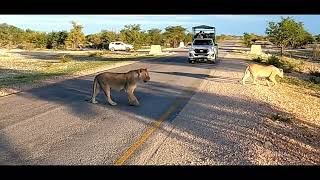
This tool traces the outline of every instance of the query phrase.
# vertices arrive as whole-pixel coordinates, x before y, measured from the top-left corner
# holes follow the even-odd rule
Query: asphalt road
[[[160,121],[170,122],[190,99],[202,81],[216,65],[212,64],[196,64],[192,65],[187,62],[186,53],[181,53],[172,57],[166,57],[137,63],[109,70],[113,72],[126,72],[133,69],[148,68],[152,80],[147,83],[140,83],[135,93],[140,102],[140,107],[128,106],[126,93],[111,91],[112,99],[119,104],[113,107],[107,104],[101,91],[97,99],[100,104],[91,104],[86,100],[90,99],[94,74],[35,89],[1,98],[0,99],[0,164],[49,164],[53,165],[92,164],[98,165],[119,163],[124,164],[136,155],[136,151],[141,151],[140,147],[156,129],[154,125],[161,126]],[[224,56],[225,52],[219,52],[220,57]]]

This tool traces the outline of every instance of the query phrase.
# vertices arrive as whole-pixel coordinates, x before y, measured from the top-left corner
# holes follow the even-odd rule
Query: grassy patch
[[[28,73],[19,75],[15,76],[12,76],[8,78],[0,80],[0,87],[6,87],[18,84],[23,84],[37,82],[37,81],[45,79],[56,76],[63,75],[63,73]]]
[[[115,62],[101,62],[97,61],[93,62],[79,62],[72,60],[69,61],[56,63],[45,63],[47,64],[36,68],[33,70],[14,70],[15,73],[11,74],[13,75],[8,75],[4,78],[0,79],[0,87],[6,87],[19,84],[33,83],[42,80],[58,76],[65,75],[69,75],[85,70],[90,70],[98,68],[103,66],[115,64]],[[28,68],[31,69],[33,68]]]
[[[289,84],[294,85],[299,87],[297,88],[305,88],[317,91],[320,91],[320,71],[319,67],[315,65],[315,63],[306,62],[300,59],[296,59],[284,57],[280,57],[273,55],[267,58],[255,57],[251,57],[250,59],[255,62],[267,65],[270,64],[283,69],[285,73],[289,73],[294,72],[303,73],[307,76],[303,77],[296,77],[290,76],[290,74],[285,76],[284,78],[278,78],[276,77],[278,81]]]
[[[114,56],[108,55],[108,57],[100,56],[99,54],[91,55],[81,55],[69,54],[67,55],[62,55],[54,60],[46,60],[32,59],[9,57],[3,57],[0,62],[0,87],[9,87],[14,85],[30,83],[34,83],[40,80],[48,79],[54,77],[64,75],[69,75],[80,72],[85,71],[97,69],[107,66],[126,61],[129,61],[145,59],[156,57],[162,57],[160,56],[151,56],[143,55],[145,56],[126,55]]]
[[[318,83],[316,83],[309,79],[302,79],[294,77],[285,77],[282,79],[280,79],[280,82],[285,83],[292,85],[293,85],[309,89],[316,91],[320,91],[320,84]]]
[[[320,69],[314,66],[312,66],[308,68],[309,72],[309,74],[316,77],[320,77]]]

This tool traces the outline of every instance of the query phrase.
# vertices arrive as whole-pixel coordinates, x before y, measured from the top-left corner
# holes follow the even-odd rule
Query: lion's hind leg
[[[90,101],[90,102],[94,104],[98,103],[97,99],[96,101],[96,96],[99,94],[100,88],[96,78],[94,79],[93,88],[93,92],[92,97]]]
[[[112,100],[111,97],[110,91],[111,89],[109,85],[107,84],[106,84],[103,86],[100,85],[102,88],[105,94],[106,98],[106,99],[110,105],[115,106],[118,104]]]

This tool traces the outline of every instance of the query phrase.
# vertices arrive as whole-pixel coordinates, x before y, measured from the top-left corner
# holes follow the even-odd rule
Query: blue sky
[[[33,30],[48,32],[62,30],[70,30],[72,20],[83,25],[85,34],[89,34],[101,31],[102,30],[109,30],[118,31],[128,24],[140,24],[142,29],[145,30],[152,28],[158,28],[163,29],[168,26],[173,25],[181,25],[185,27],[190,31],[192,26],[201,25],[207,25],[216,26],[218,34],[229,34],[240,35],[246,32],[251,32],[263,35],[268,21],[279,21],[281,16],[285,17],[290,16],[299,22],[303,22],[306,29],[313,34],[320,34],[320,15],[0,15],[0,23],[7,23],[24,29],[29,28]]]

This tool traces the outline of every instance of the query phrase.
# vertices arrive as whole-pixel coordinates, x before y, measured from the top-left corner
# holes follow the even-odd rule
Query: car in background
[[[109,50],[112,51],[129,51],[133,49],[133,46],[129,44],[123,43],[125,42],[118,41],[117,42],[113,42],[109,43]]]

